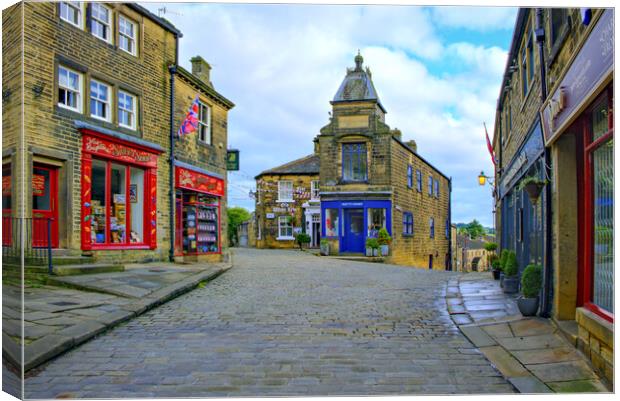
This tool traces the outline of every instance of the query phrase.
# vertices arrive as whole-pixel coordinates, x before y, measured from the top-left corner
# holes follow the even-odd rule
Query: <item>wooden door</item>
[[[50,166],[39,164],[35,164],[33,168],[32,183],[32,247],[48,247],[48,219],[51,219],[51,246],[56,249],[59,245],[58,224],[58,167]]]

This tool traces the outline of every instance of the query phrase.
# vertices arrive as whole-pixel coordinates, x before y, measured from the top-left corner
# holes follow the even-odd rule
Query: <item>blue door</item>
[[[348,252],[363,253],[365,245],[364,242],[364,220],[363,209],[344,209],[344,235],[342,241],[342,252]]]

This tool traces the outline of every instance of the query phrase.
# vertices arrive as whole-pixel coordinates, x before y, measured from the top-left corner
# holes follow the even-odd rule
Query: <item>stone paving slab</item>
[[[502,346],[493,346],[489,347],[484,347],[480,348],[481,351],[494,366],[508,379],[516,377],[527,377],[531,375],[523,365],[507,351]]]

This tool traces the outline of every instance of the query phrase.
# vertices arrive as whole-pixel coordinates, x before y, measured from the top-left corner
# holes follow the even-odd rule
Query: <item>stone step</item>
[[[119,264],[99,263],[90,263],[88,264],[72,264],[53,266],[53,271],[55,275],[60,276],[65,276],[85,274],[105,273],[116,272],[120,272],[124,271],[124,266]]]

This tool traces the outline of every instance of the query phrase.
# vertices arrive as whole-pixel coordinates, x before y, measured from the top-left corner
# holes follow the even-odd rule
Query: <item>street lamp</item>
[[[491,180],[493,177],[486,176],[482,170],[480,174],[478,177],[478,182],[480,186],[484,186],[487,182],[488,180],[489,185],[494,186],[494,184]]]

